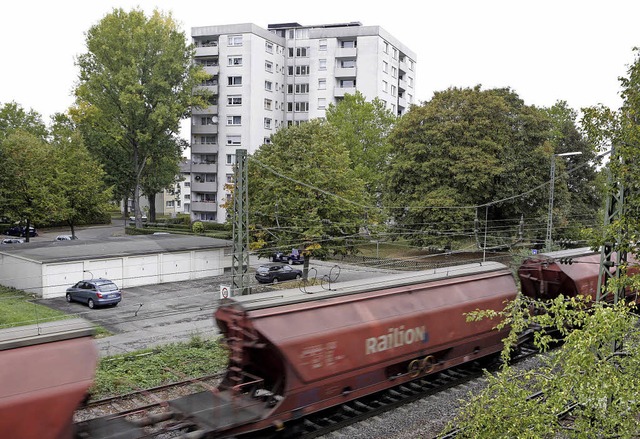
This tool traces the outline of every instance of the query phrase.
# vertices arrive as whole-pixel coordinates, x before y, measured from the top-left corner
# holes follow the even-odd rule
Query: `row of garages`
[[[0,248],[0,284],[26,291],[42,298],[63,297],[67,288],[82,279],[105,278],[112,280],[122,288],[219,276],[231,270],[231,243],[225,240],[185,235],[142,235],[111,238],[100,240],[85,240],[33,243],[14,245]]]

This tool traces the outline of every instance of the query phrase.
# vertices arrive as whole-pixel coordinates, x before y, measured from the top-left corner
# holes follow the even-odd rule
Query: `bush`
[[[203,234],[205,231],[205,227],[203,223],[199,221],[192,223],[192,229],[193,233],[199,234]]]

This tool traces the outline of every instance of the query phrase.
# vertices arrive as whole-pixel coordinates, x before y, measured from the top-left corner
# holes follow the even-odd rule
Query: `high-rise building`
[[[202,84],[213,94],[208,107],[193,110],[191,130],[191,215],[194,220],[225,222],[226,212],[219,206],[231,195],[225,185],[233,182],[233,168],[236,149],[246,149],[250,155],[263,144],[270,142],[270,136],[281,127],[325,116],[325,111],[331,103],[336,104],[348,93],[353,95],[357,89],[368,100],[379,97],[394,114],[402,115],[414,101],[416,57],[414,53],[379,26],[363,26],[355,21],[350,23],[304,26],[297,23],[273,24],[264,29],[254,24],[243,24],[197,27],[191,29],[196,52],[195,62],[203,66],[211,77]]]

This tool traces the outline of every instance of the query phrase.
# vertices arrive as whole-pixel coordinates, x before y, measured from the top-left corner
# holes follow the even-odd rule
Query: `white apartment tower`
[[[193,220],[225,222],[227,213],[219,206],[231,195],[224,185],[232,183],[235,149],[243,148],[250,154],[269,141],[271,134],[281,127],[325,116],[325,110],[330,103],[336,104],[348,93],[359,91],[369,100],[378,97],[397,115],[402,115],[414,101],[416,55],[379,26],[364,26],[353,23],[305,26],[295,23],[269,25],[267,30],[252,24],[209,26],[192,28],[192,36],[196,51],[195,62],[201,65],[211,76],[202,86],[211,91],[213,96],[208,107],[193,110],[191,132],[191,214]]]

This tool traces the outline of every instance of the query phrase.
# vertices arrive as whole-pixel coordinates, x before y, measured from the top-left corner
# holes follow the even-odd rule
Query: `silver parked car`
[[[77,282],[75,285],[66,290],[66,298],[68,302],[77,301],[82,303],[86,303],[88,307],[92,309],[97,306],[110,305],[116,306],[121,301],[122,297],[121,291],[116,284],[109,280],[100,278],[100,279],[85,280]]]

